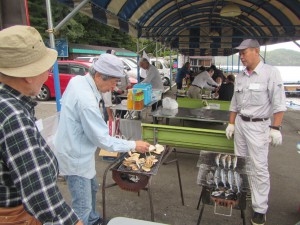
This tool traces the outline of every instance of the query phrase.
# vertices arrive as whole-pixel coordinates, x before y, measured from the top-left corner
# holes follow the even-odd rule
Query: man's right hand
[[[144,153],[149,151],[150,144],[146,142],[142,141],[138,140],[140,141],[135,141],[136,145],[136,148],[135,149],[137,152]]]
[[[75,224],[78,225],[84,225],[83,222],[79,221]]]
[[[231,139],[234,133],[235,128],[234,125],[235,124],[231,124],[229,123],[226,129],[226,135],[228,139]]]

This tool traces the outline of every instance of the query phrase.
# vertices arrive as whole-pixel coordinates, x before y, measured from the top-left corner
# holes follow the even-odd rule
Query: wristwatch
[[[281,131],[282,127],[283,126],[268,126],[272,129],[276,129],[275,130]]]

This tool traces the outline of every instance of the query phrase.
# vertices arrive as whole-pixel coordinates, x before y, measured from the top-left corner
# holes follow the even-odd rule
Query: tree
[[[79,13],[64,25],[55,35],[56,39],[62,37],[67,38],[69,42],[74,43],[86,44],[93,45],[102,45],[106,46],[124,48],[129,50],[136,51],[136,45],[132,37],[127,34],[109,26],[103,24],[83,14]],[[48,39],[48,35],[46,31],[48,28],[45,0],[28,0],[29,10],[31,25],[37,29],[42,35],[43,39]],[[53,22],[54,26],[59,23],[62,19],[66,17],[70,11],[67,7],[57,2],[52,0],[51,2]]]

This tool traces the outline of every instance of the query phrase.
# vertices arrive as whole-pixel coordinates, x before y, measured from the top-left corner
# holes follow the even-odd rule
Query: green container
[[[230,101],[209,100],[198,99],[186,98],[177,98],[177,100],[179,107],[186,108],[200,108],[205,107],[205,102],[207,102],[209,106],[209,104],[212,104],[218,105],[221,107],[218,109],[229,111],[230,103]]]

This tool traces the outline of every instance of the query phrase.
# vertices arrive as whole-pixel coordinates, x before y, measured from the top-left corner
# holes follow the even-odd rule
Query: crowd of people
[[[150,144],[141,140],[129,141],[110,136],[104,116],[104,95],[115,89],[121,78],[126,80],[122,61],[112,53],[103,54],[93,63],[87,75],[74,77],[69,83],[61,99],[62,107],[57,132],[54,139],[55,155],[40,134],[34,113],[35,103],[32,98],[38,94],[42,85],[48,77],[48,71],[53,65],[57,57],[57,52],[45,46],[41,36],[35,28],[17,25],[0,31],[0,118],[1,123],[0,142],[0,224],[15,224],[19,222],[36,225],[41,224],[100,225],[104,222],[96,208],[96,194],[99,187],[96,177],[95,160],[95,152],[98,147],[111,151],[127,152],[131,150],[143,153],[148,152]],[[204,90],[214,91],[214,96],[220,100],[231,101],[229,123],[226,129],[227,139],[234,138],[234,153],[239,156],[249,156],[253,165],[252,190],[253,225],[263,225],[266,220],[270,182],[268,167],[268,159],[269,139],[274,146],[282,144],[281,125],[286,106],[282,80],[277,69],[260,61],[259,44],[256,40],[246,39],[237,48],[245,69],[235,77],[231,75],[226,76],[213,65],[195,76],[187,93],[189,97],[201,99]],[[146,70],[147,76],[143,82],[152,84],[153,89],[163,90],[163,85],[157,69],[144,58],[140,62],[140,67]],[[65,177],[72,199],[71,207],[66,203],[57,186],[58,171]],[[178,72],[176,78],[177,88],[182,89],[182,80],[191,73],[188,61]]]
[[[190,70],[190,63],[186,62],[183,67],[178,70],[175,81],[176,81],[177,89],[179,90],[183,88],[182,83],[187,79],[191,79],[191,84],[185,86],[188,86],[187,95],[190,98],[198,99],[202,99],[207,92],[211,93],[210,97],[220,100],[225,101],[231,101],[234,91],[235,76],[231,74],[225,76],[222,70],[218,69],[215,65],[212,65],[207,69],[203,66],[200,67],[198,74],[194,75],[193,71]],[[193,74],[193,76],[190,75]]]

